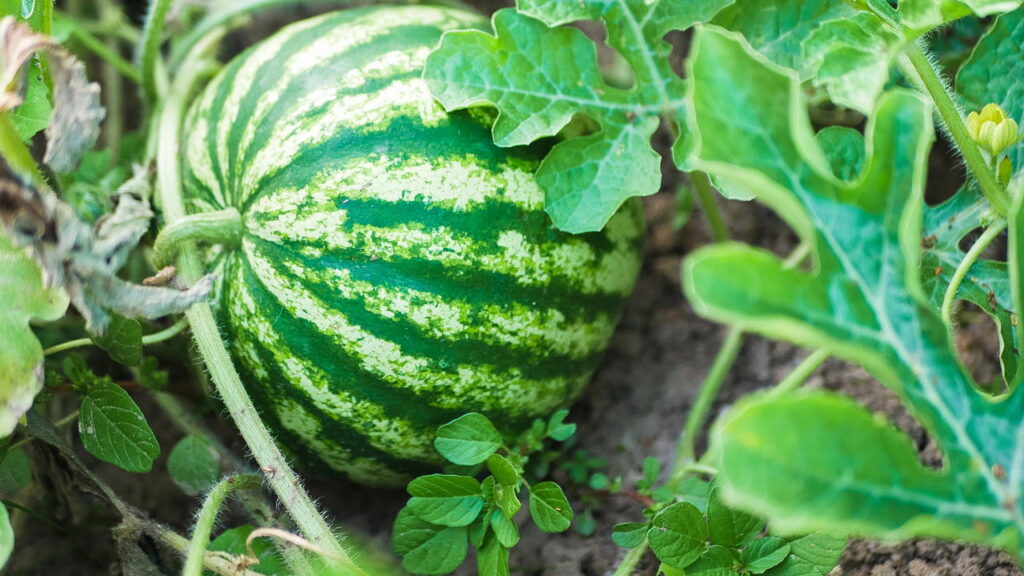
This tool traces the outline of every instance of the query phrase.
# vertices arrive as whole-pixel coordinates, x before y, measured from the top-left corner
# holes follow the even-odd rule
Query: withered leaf
[[[62,287],[85,319],[87,330],[102,335],[110,322],[110,311],[132,318],[155,318],[183,311],[209,294],[213,284],[212,276],[205,277],[185,291],[167,287],[135,285],[119,278],[117,273],[148,229],[152,216],[143,171],[137,168],[136,175],[116,192],[116,207],[113,213],[99,220],[94,227],[79,219],[70,206],[51,193],[41,191],[26,183],[17,182],[8,170],[0,173],[0,220],[17,244],[30,247],[44,274],[46,285]]]

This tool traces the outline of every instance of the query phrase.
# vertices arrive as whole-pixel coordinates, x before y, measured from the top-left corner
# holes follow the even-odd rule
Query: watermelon
[[[245,228],[238,246],[215,256],[220,283],[217,299],[224,335],[255,404],[284,447],[307,468],[340,470],[358,481],[387,485],[436,468],[441,461],[432,444],[436,427],[469,411],[483,412],[508,433],[577,399],[602,357],[640,268],[644,226],[640,204],[627,203],[600,234],[570,235],[555,230],[544,210],[544,194],[533,178],[542,152],[532,148],[502,149],[492,145],[486,113],[464,111],[448,114],[433,100],[421,76],[423,62],[444,31],[487,24],[477,15],[452,8],[374,7],[337,12],[292,24],[231,61],[196,100],[186,117],[183,164],[187,201],[192,212],[238,208]]]

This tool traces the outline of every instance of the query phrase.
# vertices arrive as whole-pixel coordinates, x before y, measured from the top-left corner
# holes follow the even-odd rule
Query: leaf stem
[[[649,548],[649,541],[645,538],[639,545],[629,550],[613,574],[613,576],[632,576],[635,572],[640,562],[646,554]]]
[[[951,325],[953,308],[959,288],[969,272],[970,268],[978,261],[984,251],[1006,228],[1008,223],[1004,218],[995,222],[988,228],[984,232],[972,246],[956,269],[945,292],[941,307],[941,313],[944,320]]]
[[[140,63],[143,91],[147,103],[154,107],[159,98],[159,93],[158,64],[161,41],[167,15],[173,0],[151,0],[145,21],[139,59]]]
[[[184,329],[188,327],[188,319],[183,317],[169,327],[155,333],[142,336],[141,340],[143,345],[150,345],[168,340],[180,334]],[[45,349],[42,355],[47,356],[61,352],[94,344],[93,340],[89,338],[80,338],[55,345]]]
[[[228,496],[235,490],[247,489],[259,486],[259,479],[254,475],[236,475],[226,477],[216,484],[209,492],[200,510],[186,556],[186,560],[182,576],[202,576],[204,567],[204,560],[212,529],[221,507]]]
[[[187,313],[195,340],[220,397],[261,469],[265,472],[268,482],[305,537],[340,560],[347,573],[365,576],[364,572],[355,565],[301,485],[299,478],[291,468],[259,416],[233,365],[220,334],[209,303],[201,302],[193,306]],[[177,73],[169,95],[158,116],[157,135],[157,180],[165,220],[169,225],[186,216],[179,170],[180,146],[179,134],[186,104],[195,84],[210,70],[210,63],[197,59],[210,47],[199,44]],[[188,283],[196,280],[203,274],[200,261],[193,248],[185,246],[178,258],[180,276]],[[211,46],[217,42],[217,37],[207,37]]]
[[[993,209],[1000,217],[1005,217],[1009,210],[1009,199],[1004,189],[998,183],[994,174],[987,164],[977,145],[970,136],[961,113],[941,76],[923,48],[921,39],[905,49],[907,56],[921,83],[936,105],[938,115],[963,157],[967,165]]]
[[[688,414],[679,441],[671,478],[676,481],[685,473],[686,467],[694,462],[696,451],[696,438],[703,424],[715,398],[734,362],[742,345],[744,334],[743,330],[734,327],[730,329],[700,389],[698,396]]]
[[[705,216],[709,224],[714,242],[724,242],[730,240],[730,233],[716,201],[710,179],[707,173],[702,171],[692,171],[690,176]]]
[[[811,353],[778,384],[771,390],[770,394],[775,395],[782,395],[793,391],[801,386],[813,372],[823,364],[832,355],[822,348]]]
[[[236,246],[239,242],[242,234],[242,222],[240,213],[233,206],[223,210],[206,212],[188,215],[178,219],[164,227],[157,236],[154,245],[154,264],[158,269],[171,264],[184,246],[200,241],[210,244],[221,244],[228,248]]]

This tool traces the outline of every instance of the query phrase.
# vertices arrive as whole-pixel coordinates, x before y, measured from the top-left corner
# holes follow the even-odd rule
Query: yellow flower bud
[[[985,106],[980,113],[971,111],[966,120],[967,128],[970,136],[980,147],[994,156],[1001,153],[1021,140],[1019,126],[1015,120],[1008,118],[1002,108],[995,104],[991,103]]]

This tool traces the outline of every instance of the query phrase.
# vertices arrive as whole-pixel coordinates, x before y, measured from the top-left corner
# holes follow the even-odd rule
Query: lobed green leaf
[[[685,262],[684,281],[689,300],[700,313],[766,335],[824,349],[861,365],[894,391],[944,449],[946,468],[938,472],[922,468],[907,438],[846,401],[827,394],[752,399],[733,410],[717,429],[713,441],[722,458],[721,483],[729,503],[772,518],[774,528],[785,534],[823,530],[891,538],[930,536],[980,541],[1017,553],[1024,529],[1024,505],[1011,496],[1024,474],[1024,393],[995,401],[978,391],[956,356],[948,326],[926,299],[920,280],[924,172],[934,134],[930,110],[918,96],[901,90],[882,96],[867,128],[867,166],[853,183],[835,178],[809,126],[797,74],[764,61],[741,37],[710,27],[699,32],[688,66],[693,103],[688,124],[694,146],[689,163],[751,194],[777,211],[814,251],[813,270],[788,269],[773,254],[734,244],[702,249]]]
[[[64,291],[57,288],[49,288],[44,285],[40,268],[24,248],[15,246],[5,230],[0,229],[0,285],[0,301],[5,303],[0,309],[0,334],[4,334],[4,342],[0,349],[0,438],[11,434],[21,417],[31,406],[36,394],[42,389],[43,365],[42,348],[29,326],[31,320],[53,321],[64,315],[68,305],[68,298]]]
[[[499,112],[493,127],[494,141],[500,146],[522,145],[556,135],[578,114],[586,116],[600,127],[596,132],[556,143],[537,171],[537,180],[546,193],[546,209],[557,227],[571,233],[598,231],[629,197],[654,194],[660,187],[660,158],[649,143],[664,114],[673,120],[684,105],[681,79],[672,71],[668,58],[672,48],[663,38],[669,32],[704,21],[735,0],[663,0],[655,3],[644,0],[584,0],[574,3],[545,0],[519,0],[520,11],[500,10],[493,17],[494,36],[480,31],[448,32],[426,62],[424,76],[434,95],[449,110],[482,105],[496,106]],[[629,63],[636,79],[635,86],[627,90],[609,85],[602,76],[594,43],[578,29],[552,26],[586,18],[599,19],[608,27],[608,42]]]

